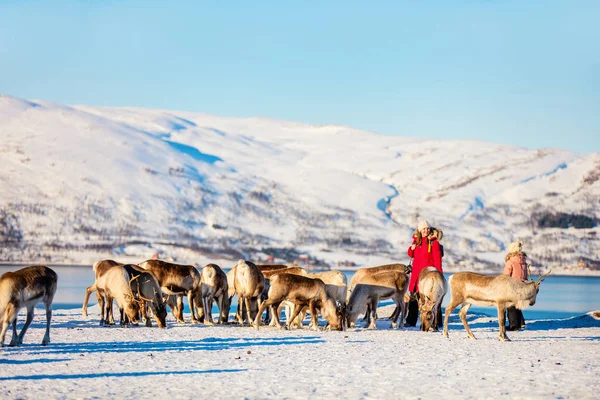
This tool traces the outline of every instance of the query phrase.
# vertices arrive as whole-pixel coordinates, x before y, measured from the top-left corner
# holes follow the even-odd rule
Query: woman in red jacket
[[[437,235],[432,230],[428,222],[422,219],[418,224],[417,229],[413,235],[413,241],[407,252],[409,257],[413,258],[412,265],[412,271],[408,289],[412,295],[409,303],[408,314],[406,321],[406,326],[416,326],[418,315],[418,303],[415,294],[419,293],[418,284],[418,280],[421,270],[427,267],[432,266],[442,272],[442,250]]]

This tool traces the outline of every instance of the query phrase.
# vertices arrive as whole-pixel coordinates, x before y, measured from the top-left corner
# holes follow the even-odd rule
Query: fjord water
[[[580,315],[590,311],[600,310],[600,277],[558,276],[549,275],[542,284],[535,305],[525,310],[524,315],[526,319],[548,319],[565,318]],[[53,309],[67,309],[78,308],[82,306],[85,288],[93,284],[94,275],[91,267],[50,266],[58,273],[58,287],[53,305]],[[496,310],[490,307],[471,307],[470,312],[481,313],[496,317]],[[21,266],[14,266],[0,265],[0,275],[8,271],[12,271],[22,268]],[[96,298],[93,293],[89,302],[90,307],[96,303]],[[345,272],[349,282],[354,272]],[[444,300],[444,307],[448,302],[450,297],[448,293]],[[233,312],[238,302],[234,300],[232,307]],[[447,279],[451,274],[446,274]]]

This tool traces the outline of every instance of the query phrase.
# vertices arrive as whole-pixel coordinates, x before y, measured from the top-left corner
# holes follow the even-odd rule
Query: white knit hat
[[[425,220],[420,220],[418,224],[418,229],[419,231],[423,229],[424,228],[430,228],[430,227],[429,223]]]
[[[509,253],[516,253],[521,251],[522,249],[523,242],[521,241],[517,241],[519,242],[514,242],[509,245],[508,250]]]

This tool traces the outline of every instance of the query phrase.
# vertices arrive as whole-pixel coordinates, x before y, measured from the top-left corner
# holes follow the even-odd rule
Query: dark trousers
[[[410,326],[412,327],[416,326],[419,311],[418,302],[418,293],[417,293],[413,296],[411,296],[411,300],[408,304],[408,311],[406,319],[406,326]]]
[[[525,321],[523,316],[522,311],[514,307],[510,307],[507,309],[507,313],[509,325],[509,330],[517,330],[524,326],[525,325]]]

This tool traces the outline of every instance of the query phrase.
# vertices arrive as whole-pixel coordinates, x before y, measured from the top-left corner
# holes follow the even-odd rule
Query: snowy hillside
[[[437,141],[405,137],[389,137],[340,126],[317,126],[258,118],[228,118],[196,113],[127,108],[106,108],[62,105],[0,96],[0,260],[86,263],[106,255],[144,259],[156,252],[190,263],[213,259],[262,258],[270,254],[291,261],[306,253],[314,264],[351,260],[363,265],[408,260],[405,252],[418,219],[423,218],[444,230],[445,266],[474,269],[502,263],[507,243],[521,238],[535,266],[574,266],[600,261],[600,230],[595,222],[590,229],[544,227],[542,222],[560,213],[593,222],[600,218],[600,153],[580,155],[556,149],[530,150],[485,142],[465,141]]]

